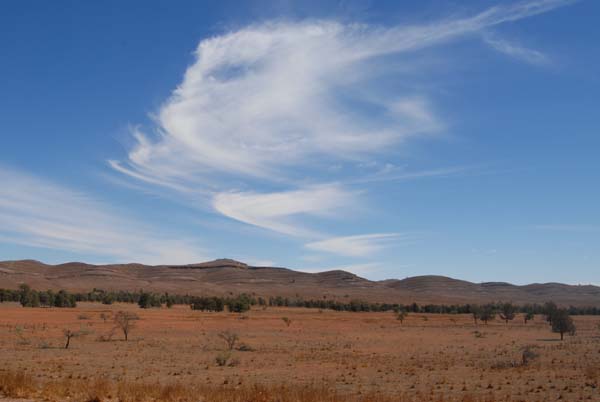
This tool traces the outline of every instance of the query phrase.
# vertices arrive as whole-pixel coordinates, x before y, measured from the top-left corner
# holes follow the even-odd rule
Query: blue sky
[[[371,2],[207,1],[82,2],[6,1],[0,7],[0,184],[0,260],[34,258],[51,264],[74,260],[93,262],[189,263],[222,257],[234,258],[256,265],[276,265],[311,271],[343,268],[373,280],[436,273],[474,281],[600,283],[599,94],[600,86],[599,3],[593,1],[534,0],[518,2],[480,1]]]

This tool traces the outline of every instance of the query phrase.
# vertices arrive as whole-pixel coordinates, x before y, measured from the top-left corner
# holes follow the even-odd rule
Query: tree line
[[[94,289],[90,292],[79,292],[73,293],[63,290],[56,292],[51,290],[43,291],[32,290],[28,285],[21,285],[18,290],[0,289],[0,302],[19,302],[25,307],[75,307],[77,302],[99,302],[104,304],[121,303],[136,303],[142,308],[149,308],[178,305],[189,305],[193,310],[218,311],[244,312],[254,305],[263,306],[312,308],[354,312],[391,312],[446,314],[471,314],[476,322],[479,320],[485,322],[492,320],[497,316],[506,321],[512,320],[518,314],[522,314],[526,323],[535,315],[548,315],[549,308],[555,303],[515,305],[511,303],[463,304],[424,304],[372,303],[359,300],[342,301],[331,299],[314,299],[290,298],[279,296],[265,298],[244,293],[236,296],[198,296],[148,292],[141,290],[136,292],[124,291],[109,291]],[[594,306],[586,307],[571,306],[563,310],[569,315],[600,315],[600,308]]]

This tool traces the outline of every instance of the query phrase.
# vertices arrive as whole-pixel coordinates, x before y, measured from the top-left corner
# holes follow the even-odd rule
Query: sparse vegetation
[[[226,366],[231,356],[231,352],[227,351],[228,352],[222,352],[218,354],[215,358],[215,361],[218,366]]]
[[[396,312],[396,319],[400,321],[401,324],[403,324],[405,317],[406,319],[407,314],[405,310],[403,309],[398,309]]]
[[[64,348],[67,349],[69,348],[72,337],[73,338],[81,336],[81,332],[80,331],[76,331],[69,329],[64,329],[63,332],[64,338],[65,336],[66,342]]]
[[[523,348],[522,353],[522,362],[521,362],[523,366],[526,366],[539,357],[539,354],[535,351],[533,346],[529,345]]]
[[[289,317],[285,316],[287,317],[282,317],[282,320],[286,325],[288,327],[291,325],[292,321]]]
[[[219,338],[220,338],[226,343],[227,349],[228,350],[230,351],[234,349],[237,342],[238,342],[239,338],[238,334],[234,332],[228,331],[223,331],[218,334]]]
[[[114,322],[117,328],[122,331],[126,342],[130,332],[135,326],[137,320],[139,320],[139,316],[135,313],[120,311],[114,316]]]
[[[600,367],[597,352],[597,320],[589,317],[573,318],[580,331],[580,340],[563,344],[550,342],[543,334],[549,330],[546,326],[505,325],[504,320],[474,329],[470,314],[440,316],[425,313],[415,314],[413,320],[406,320],[402,331],[392,331],[398,321],[396,314],[374,314],[322,313],[281,308],[252,310],[251,320],[239,321],[240,315],[200,313],[181,308],[141,311],[130,305],[124,311],[137,312],[145,321],[137,322],[144,336],[136,342],[99,343],[112,338],[106,334],[111,327],[120,340],[121,329],[114,325],[101,325],[104,318],[111,324],[119,308],[82,305],[76,311],[62,310],[49,311],[1,306],[11,324],[0,340],[0,356],[9,370],[25,367],[19,356],[35,356],[35,364],[27,369],[35,378],[35,399],[85,401],[146,401],[156,394],[156,400],[177,402],[202,400],[224,402],[225,389],[244,389],[245,394],[257,384],[266,384],[261,401],[287,401],[273,391],[278,384],[290,386],[291,372],[305,383],[317,384],[325,380],[332,391],[344,393],[341,401],[377,401],[379,396],[366,399],[368,388],[395,401],[437,400],[476,401],[509,400],[518,392],[522,399],[556,400],[561,394],[588,401],[598,385],[595,368]],[[63,333],[63,328],[86,330],[95,325],[101,336],[92,340]],[[165,395],[148,392],[143,378],[151,370]],[[209,399],[200,393],[202,383],[222,389],[219,399]],[[540,374],[560,365],[564,369],[560,376],[550,376],[551,382],[540,381]],[[285,316],[298,327],[298,331],[280,331]],[[383,334],[392,348],[374,347]],[[20,333],[31,343],[16,346]],[[332,361],[339,366],[340,371],[328,372]],[[399,388],[408,394],[406,398],[393,394]],[[119,376],[134,382],[110,382]],[[68,347],[68,353],[61,358],[59,348]],[[88,321],[79,321],[81,314],[91,317]],[[268,369],[268,376],[254,375]],[[202,349],[188,347],[199,342]],[[470,378],[464,385],[461,379],[466,375]],[[91,367],[88,358],[98,363]],[[237,399],[245,402],[253,399]],[[306,399],[291,399],[300,402]]]
[[[530,321],[534,319],[535,317],[534,313],[531,311],[526,311],[523,316],[524,320],[525,325],[526,324]]]

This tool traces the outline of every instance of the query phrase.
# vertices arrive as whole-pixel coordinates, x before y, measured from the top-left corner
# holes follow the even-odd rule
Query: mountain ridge
[[[368,280],[348,271],[338,270],[310,273],[279,267],[252,266],[236,260],[222,258],[207,262],[179,265],[146,265],[137,263],[96,265],[79,262],[70,262],[53,265],[34,260],[0,261],[0,288],[16,288],[21,284],[25,283],[36,289],[65,289],[71,291],[87,292],[95,288],[110,290],[127,290],[132,291],[142,289],[149,291],[201,295],[224,295],[248,293],[264,296],[278,296],[309,299],[329,298],[342,300],[359,299],[372,302],[435,304],[479,303],[495,301],[510,301],[516,303],[543,303],[550,300],[562,305],[585,306],[600,306],[600,287],[592,285],[571,285],[553,282],[516,285],[505,282],[490,282],[476,283],[439,275],[427,275],[377,281]]]

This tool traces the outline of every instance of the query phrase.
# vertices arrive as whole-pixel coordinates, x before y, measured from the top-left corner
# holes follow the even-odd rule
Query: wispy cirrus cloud
[[[551,62],[550,58],[542,52],[522,46],[522,45],[499,38],[490,34],[485,34],[483,37],[485,43],[492,47],[494,49],[511,57],[536,65],[546,65]]]
[[[370,256],[381,250],[392,241],[398,241],[403,235],[396,233],[377,233],[373,234],[335,237],[308,243],[304,246],[310,250],[330,253],[344,256],[357,257],[361,257]]]
[[[60,250],[88,255],[94,255],[103,261],[129,262],[133,261],[152,264],[169,263],[185,263],[207,260],[206,256],[196,241],[189,239],[175,239],[171,236],[159,235],[160,231],[127,217],[105,204],[83,193],[21,171],[0,166],[0,238],[2,242]]]
[[[215,210],[227,216],[242,222],[289,235],[305,237],[320,237],[320,234],[305,228],[294,220],[304,215],[321,216],[333,214],[344,206],[349,207],[353,199],[353,194],[336,185],[320,185],[299,190],[271,193],[247,193],[241,192],[219,193],[213,198]]]
[[[134,179],[182,193],[201,191],[215,211],[227,217],[249,224],[294,236],[314,236],[318,234],[295,219],[298,215],[324,215],[352,202],[356,193],[330,181],[354,186],[367,183],[372,177],[323,178],[323,172],[333,165],[359,161],[373,157],[384,158],[408,140],[437,133],[445,127],[429,94],[413,90],[388,92],[380,83],[385,76],[407,74],[406,81],[411,81],[410,74],[390,71],[385,60],[388,56],[399,57],[406,71],[411,71],[411,56],[417,51],[440,45],[467,35],[478,34],[498,25],[540,14],[572,2],[568,0],[535,0],[494,6],[472,16],[447,18],[437,22],[387,27],[358,24],[346,24],[335,21],[269,22],[255,25],[200,41],[196,51],[196,60],[186,71],[182,82],[154,115],[154,136],[137,127],[133,131],[135,144],[129,151],[126,159],[108,161],[113,169]],[[418,176],[444,175],[449,172],[431,171]],[[280,188],[269,193],[264,188]]]

